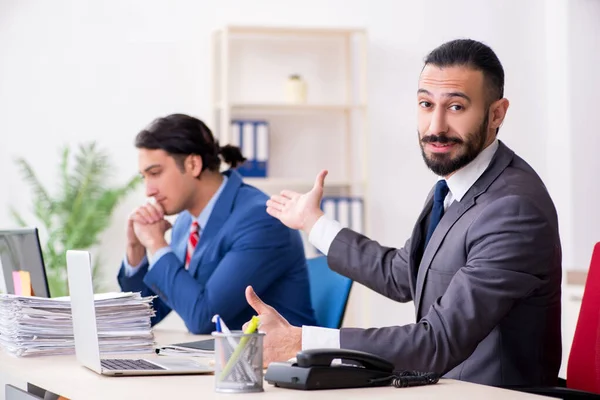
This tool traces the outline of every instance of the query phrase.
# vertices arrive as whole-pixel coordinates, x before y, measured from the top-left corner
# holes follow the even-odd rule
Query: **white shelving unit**
[[[241,118],[266,120],[269,125],[269,162],[267,178],[245,178],[246,182],[270,194],[286,189],[304,192],[312,187],[316,174],[323,169],[330,171],[326,181],[325,195],[356,196],[363,198],[363,232],[368,231],[368,219],[366,214],[368,134],[367,107],[367,35],[364,29],[270,27],[266,26],[227,26],[213,33],[213,111],[211,125],[222,146],[231,142],[231,120]],[[285,83],[289,76],[299,74],[308,86],[307,102],[299,104],[286,103],[284,93]]]

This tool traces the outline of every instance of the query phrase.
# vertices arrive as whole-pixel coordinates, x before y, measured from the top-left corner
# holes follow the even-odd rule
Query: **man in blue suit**
[[[298,233],[266,213],[265,203],[269,196],[244,182],[235,169],[220,173],[221,156],[233,168],[245,161],[239,149],[230,145],[220,147],[207,126],[201,120],[182,114],[174,114],[156,120],[136,137],[135,144],[139,151],[139,169],[145,181],[146,194],[151,201],[135,210],[128,219],[126,256],[119,271],[118,280],[123,291],[141,291],[143,295],[158,295],[153,304],[157,314],[152,320],[153,325],[159,322],[173,309],[181,316],[190,332],[198,334],[213,332],[212,315],[219,314],[231,329],[239,329],[255,312],[245,301],[244,288],[251,285],[294,325],[315,324],[314,314],[310,301],[308,276],[302,241]],[[165,234],[172,226],[164,217],[176,214],[177,218],[172,228],[171,243],[166,243]]]

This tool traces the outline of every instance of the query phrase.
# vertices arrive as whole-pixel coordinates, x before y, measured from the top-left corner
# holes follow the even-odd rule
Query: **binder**
[[[322,198],[321,203],[321,208],[326,216],[338,221],[344,228],[348,228],[359,233],[364,233],[364,201],[362,197],[352,196],[327,196]],[[322,253],[311,245],[310,244],[311,250],[306,252],[307,257],[314,254],[321,255]]]
[[[263,120],[240,120],[236,119],[231,121],[231,144],[235,146],[239,146],[243,155],[247,160],[244,164],[238,167],[238,171],[242,176],[249,177],[267,177],[268,173],[269,149],[269,126],[267,121]]]
[[[359,233],[363,233],[364,225],[364,202],[362,197],[350,196],[325,196],[321,202],[321,207],[324,213],[329,217],[338,221],[343,227],[348,228]]]

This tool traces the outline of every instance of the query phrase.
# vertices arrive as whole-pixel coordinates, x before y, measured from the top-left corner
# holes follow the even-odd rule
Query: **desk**
[[[74,400],[115,399],[200,399],[204,400],[229,398],[308,399],[315,396],[324,399],[349,399],[356,398],[397,399],[400,395],[404,399],[442,398],[446,400],[459,399],[481,399],[492,400],[509,398],[513,400],[543,398],[538,396],[491,387],[452,380],[442,380],[436,385],[399,389],[392,387],[334,390],[312,392],[277,388],[265,382],[265,392],[250,394],[221,394],[214,392],[214,375],[165,376],[143,377],[108,377],[99,375],[78,364],[74,356],[61,356],[26,358],[16,358],[0,350],[0,372],[16,380],[28,382]],[[207,338],[178,331],[156,328],[155,333],[157,343],[165,344],[197,340]],[[138,354],[130,357],[152,358],[160,356]],[[5,388],[1,388],[1,399]]]

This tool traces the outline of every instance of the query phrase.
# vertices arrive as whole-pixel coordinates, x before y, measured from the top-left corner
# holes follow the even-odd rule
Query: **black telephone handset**
[[[332,349],[318,350],[313,349],[299,352],[296,357],[297,361],[296,364],[300,367],[307,367],[322,366],[327,367],[331,366],[333,360],[338,359],[353,361],[360,363],[365,369],[376,370],[392,373],[394,368],[393,364],[384,359],[369,353],[352,350]]]
[[[269,383],[279,387],[308,390],[323,389],[350,388],[391,385],[398,387],[404,387],[436,383],[439,378],[434,374],[411,372],[394,373],[394,365],[388,361],[372,354],[353,350],[339,349],[313,349],[298,352],[295,363],[269,363],[265,378]],[[342,359],[341,364],[331,363],[337,359]]]

